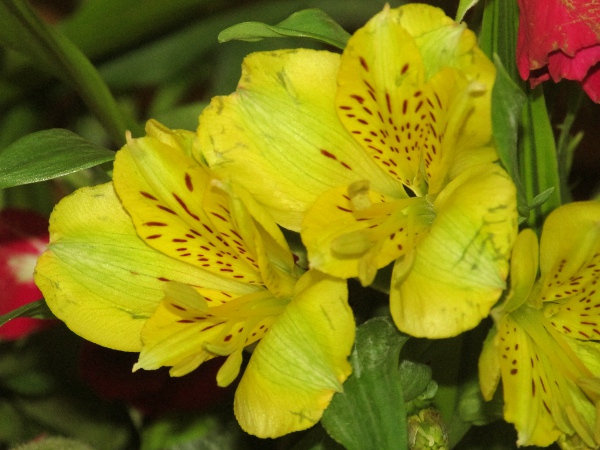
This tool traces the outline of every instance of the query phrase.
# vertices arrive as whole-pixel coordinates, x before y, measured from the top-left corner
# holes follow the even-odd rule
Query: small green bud
[[[447,432],[445,426],[442,421],[439,412],[433,408],[427,408],[422,410],[417,414],[413,415],[408,418],[408,442],[410,450],[423,450],[427,449],[438,450],[449,450],[449,442]]]

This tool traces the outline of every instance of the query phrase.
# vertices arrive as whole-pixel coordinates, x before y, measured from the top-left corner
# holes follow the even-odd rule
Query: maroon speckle
[[[146,226],[160,226],[158,227],[168,226],[168,224],[161,222],[147,222],[143,224]]]
[[[174,215],[177,215],[177,213],[169,208],[162,205],[157,205],[157,209],[158,208],[164,211]]]
[[[360,104],[364,103],[365,99],[361,96],[354,94],[350,96],[352,98],[359,102]]]
[[[187,205],[177,194],[173,193],[172,194],[174,198],[180,205],[185,211],[188,215],[197,221],[200,221],[199,217],[190,211]]]
[[[146,198],[150,199],[151,200],[157,201],[157,198],[152,195],[151,194],[144,191],[140,191],[140,194]]]
[[[213,212],[211,212],[212,215],[222,220],[223,221],[227,222],[227,220],[222,216],[217,213]]]
[[[368,72],[369,70],[369,68],[365,59],[361,56],[360,58],[359,56],[360,63],[364,70]]]
[[[337,160],[337,158],[335,155],[324,149],[321,149],[320,152],[322,155],[328,158],[335,160]]]
[[[193,192],[194,188],[191,178],[191,176],[187,173],[185,173],[185,182],[187,189],[191,192]]]

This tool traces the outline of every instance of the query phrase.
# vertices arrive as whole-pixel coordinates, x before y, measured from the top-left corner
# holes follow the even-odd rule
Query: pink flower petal
[[[594,101],[598,101],[598,90],[595,86],[591,71],[600,61],[600,4],[594,0],[519,0],[520,15],[517,44],[517,65],[522,79],[530,79],[532,87],[551,77],[555,82],[563,78],[584,82],[588,78],[592,78],[584,88]]]

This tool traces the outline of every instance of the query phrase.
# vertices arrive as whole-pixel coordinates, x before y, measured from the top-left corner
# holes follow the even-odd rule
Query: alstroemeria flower
[[[514,424],[518,432],[518,445],[548,446],[558,439],[563,448],[598,448],[600,444],[599,412],[600,406],[600,302],[600,202],[581,202],[562,206],[549,215],[544,225],[539,248],[539,265],[540,277],[536,281],[538,270],[538,239],[531,230],[524,230],[516,240],[511,262],[511,290],[505,301],[491,312],[495,323],[486,340],[479,364],[480,382],[484,398],[491,399],[501,378],[503,387],[505,420]],[[579,442],[579,446],[569,446]]]
[[[550,78],[557,82],[563,78],[579,81],[583,88],[594,102],[600,102],[600,6],[596,0],[573,0],[569,1],[553,0],[519,0],[520,14],[517,47],[517,63],[521,77],[525,80],[529,79],[532,87]]]
[[[120,350],[141,352],[134,369],[155,369],[168,365],[172,376],[186,375],[205,361],[219,355],[228,357],[216,376],[219,386],[229,385],[239,375],[243,348],[259,341],[237,389],[234,410],[243,429],[261,437],[275,437],[316,424],[331,398],[352,370],[347,360],[353,343],[355,327],[344,281],[312,271],[300,275],[280,229],[246,192],[218,180],[206,166],[190,157],[195,133],[168,130],[152,120],[147,125],[148,137],[129,140],[116,156],[113,184],[81,189],[58,204],[51,217],[49,250],[38,261],[36,280],[53,312],[78,334],[95,343]]]
[[[28,303],[41,299],[42,295],[34,282],[34,269],[37,259],[45,251],[48,240],[48,219],[33,211],[13,209],[5,209],[0,212],[0,315],[5,314]],[[0,328],[0,339],[18,339],[47,326],[52,322],[44,320],[24,317],[11,320]]]
[[[439,8],[412,4],[382,11],[352,36],[342,56],[325,51],[297,50],[257,53],[246,58],[237,92],[227,97],[216,97],[200,118],[200,147],[212,169],[240,184],[268,209],[282,226],[301,232],[311,267],[342,278],[358,277],[365,286],[372,281],[377,270],[395,261],[390,297],[392,314],[399,329],[414,336],[449,337],[476,326],[498,299],[505,286],[510,250],[516,234],[515,188],[505,171],[496,164],[497,156],[491,133],[490,96],[496,69],[476,45],[475,34],[445,16]]]

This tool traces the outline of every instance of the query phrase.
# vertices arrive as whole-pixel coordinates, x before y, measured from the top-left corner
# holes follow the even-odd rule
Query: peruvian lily
[[[300,274],[280,229],[246,192],[217,179],[205,164],[190,157],[196,134],[189,132],[168,130],[152,120],[147,125],[148,136],[129,140],[116,156],[113,183],[81,189],[58,204],[51,217],[49,250],[38,261],[36,280],[53,312],[78,334],[94,343],[119,350],[141,352],[133,370],[169,366],[171,375],[183,376],[215,356],[227,356],[216,377],[219,386],[228,386],[240,372],[243,348],[258,342],[237,389],[234,404],[235,413],[243,429],[260,437],[275,437],[316,424],[334,393],[339,390],[352,369],[347,360],[353,343],[355,326],[347,300],[346,282],[314,271]]]
[[[600,202],[581,202],[562,206],[549,215],[544,225],[539,248],[539,267],[540,275],[538,280],[538,239],[530,229],[520,232],[514,247],[511,263],[511,289],[505,301],[491,311],[495,323],[486,340],[479,364],[480,382],[484,398],[491,399],[501,378],[503,387],[505,419],[515,425],[518,433],[518,445],[548,446],[557,439],[563,448],[598,448],[600,441],[599,413],[600,405],[600,288]]]
[[[387,7],[353,35],[342,55],[325,51],[297,50],[257,53],[246,58],[237,92],[227,97],[217,97],[201,116],[198,132],[204,157],[215,172],[244,186],[284,227],[301,232],[311,267],[342,278],[358,277],[365,286],[372,282],[377,270],[395,261],[390,292],[391,313],[399,329],[414,336],[436,338],[453,336],[476,325],[487,315],[505,287],[510,250],[517,231],[515,189],[506,172],[496,164],[498,158],[491,134],[490,95],[495,76],[495,68],[476,45],[475,34],[445,16],[439,8],[411,4],[393,10]]]

